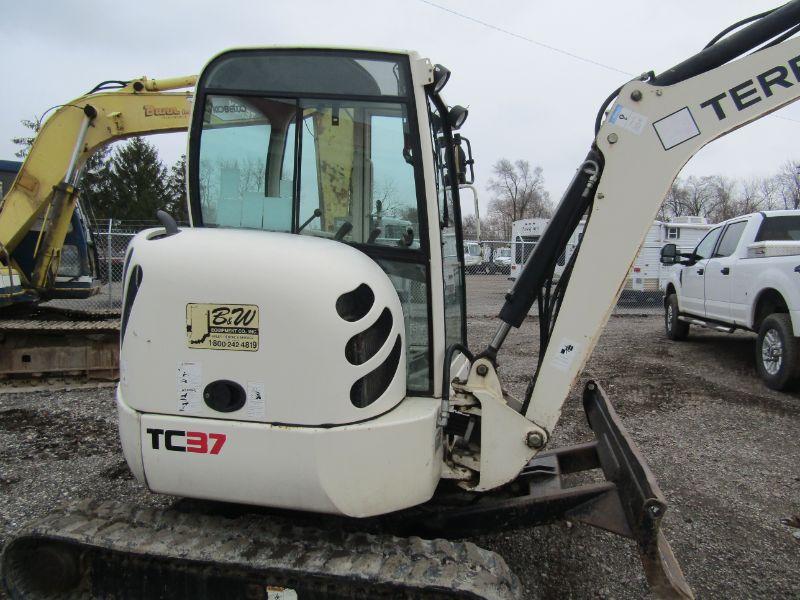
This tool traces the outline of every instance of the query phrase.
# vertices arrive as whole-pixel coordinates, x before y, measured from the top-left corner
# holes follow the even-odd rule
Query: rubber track
[[[1,561],[3,584],[12,598],[193,598],[267,598],[267,586],[284,586],[297,590],[299,600],[323,598],[456,598],[515,599],[521,596],[520,583],[500,556],[470,543],[345,532],[294,526],[288,519],[251,515],[232,518],[139,507],[125,503],[86,501],[27,525],[4,548]],[[85,572],[76,592],[55,594],[37,591],[37,567],[31,568],[30,549],[54,542],[80,549]]]

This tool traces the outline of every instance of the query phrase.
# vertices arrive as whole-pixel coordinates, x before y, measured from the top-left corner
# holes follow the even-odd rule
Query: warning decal
[[[189,303],[186,308],[186,318],[187,344],[189,348],[221,350],[246,351],[258,351],[259,339],[259,309],[257,305],[237,304],[211,304]]]
[[[571,366],[576,356],[578,356],[580,348],[580,344],[566,338],[562,338],[557,351],[550,361],[554,367],[564,372],[567,372]]]
[[[630,109],[617,104],[609,116],[608,121],[611,123],[628,130],[637,135],[641,134],[647,122],[646,117]]]

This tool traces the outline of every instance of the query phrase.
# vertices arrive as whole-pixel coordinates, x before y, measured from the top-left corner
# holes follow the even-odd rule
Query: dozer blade
[[[635,540],[650,588],[657,597],[683,600],[693,598],[691,590],[660,528],[667,504],[646,461],[630,437],[599,385],[590,381],[584,390],[583,401],[588,421],[595,434],[595,441],[543,452],[530,461],[513,484],[494,493],[483,494],[480,499],[456,496],[456,501],[444,504],[433,501],[397,515],[397,519],[416,522],[423,534],[458,538],[547,523],[560,519],[579,521]],[[564,476],[601,469],[606,480],[570,486]]]
[[[115,502],[86,502],[32,523],[16,535],[2,551],[2,581],[11,598],[206,599],[238,598],[271,600],[369,598],[481,598],[502,600],[520,597],[520,585],[501,557],[471,544],[367,534],[295,526],[290,521],[256,514],[233,518],[142,508]]]
[[[583,402],[588,421],[597,439],[597,453],[600,465],[607,479],[615,484],[616,490],[598,498],[608,498],[604,507],[615,506],[602,512],[603,501],[595,503],[600,510],[592,510],[592,504],[574,509],[570,516],[596,526],[614,531],[613,527],[608,527],[608,516],[614,517],[614,509],[619,508],[621,513],[616,521],[622,531],[615,531],[632,538],[637,542],[640,556],[651,590],[660,597],[685,599],[694,597],[669,544],[660,528],[660,524],[667,508],[667,503],[648,464],[627,432],[601,387],[595,382],[589,381],[584,389]]]

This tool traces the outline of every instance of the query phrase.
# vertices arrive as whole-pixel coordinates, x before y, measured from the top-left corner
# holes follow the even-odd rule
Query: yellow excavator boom
[[[114,141],[134,136],[183,131],[188,129],[196,75],[163,79],[137,78],[112,91],[91,92],[57,108],[43,124],[13,184],[0,205],[0,273],[6,274],[9,281],[0,280],[0,300],[7,304],[14,293],[33,290],[40,294],[52,295],[61,257],[61,251],[78,198],[77,181],[87,160],[95,150]],[[34,252],[32,269],[22,270],[12,255],[20,242],[40,219],[41,226]]]

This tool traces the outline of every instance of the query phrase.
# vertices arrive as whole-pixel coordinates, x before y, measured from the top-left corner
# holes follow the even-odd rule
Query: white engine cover
[[[123,314],[120,389],[127,405],[138,412],[306,426],[327,426],[365,421],[393,409],[406,395],[405,333],[401,303],[389,278],[371,258],[344,243],[300,235],[229,229],[185,229],[170,237],[158,237],[162,230],[143,231],[132,240],[126,272],[140,282],[134,300],[126,283],[127,320]],[[388,309],[392,328],[375,354],[362,364],[351,364],[344,352],[349,340],[378,322]],[[204,402],[203,391],[211,381],[236,381],[246,392],[247,402],[235,412],[219,413]],[[385,364],[395,365],[384,379],[385,390],[369,404],[360,408],[351,401],[351,389],[356,381]],[[351,323],[337,313],[337,299],[366,283],[375,299],[364,315]],[[244,307],[231,318],[232,304]],[[215,318],[224,326],[214,327]]]
[[[230,229],[188,229],[164,238],[162,229],[143,232],[132,241],[127,258],[121,338],[121,378],[117,393],[120,433],[124,453],[134,475],[154,491],[176,495],[357,516],[372,516],[420,504],[432,497],[441,474],[442,446],[437,420],[439,401],[434,398],[406,398],[405,330],[400,300],[389,278],[371,258],[344,243],[298,235]],[[209,383],[233,382],[244,405],[227,411],[207,400]],[[351,400],[352,386],[371,372],[377,375]]]
[[[442,460],[442,438],[437,423],[439,400],[432,398],[409,398],[387,414],[366,422],[327,428],[278,426],[267,424],[138,413],[128,408],[118,390],[117,401],[122,446],[127,461],[136,478],[155,492],[191,497],[361,517],[383,514],[423,503],[431,498],[440,479]]]

